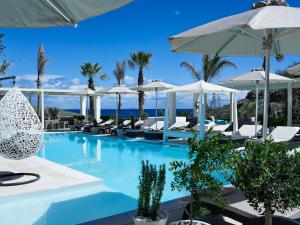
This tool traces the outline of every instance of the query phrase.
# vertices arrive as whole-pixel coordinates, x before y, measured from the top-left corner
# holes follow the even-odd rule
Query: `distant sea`
[[[125,119],[130,117],[132,115],[136,118],[138,118],[138,109],[121,109],[121,113],[120,114],[121,118]],[[101,115],[104,116],[115,115],[116,110],[114,109],[102,109],[101,111]],[[191,114],[193,113],[193,109],[176,109],[177,115],[179,115],[184,112],[188,112]],[[150,116],[148,117],[154,117],[155,115],[155,109],[147,109],[143,110]],[[67,111],[76,113],[80,113],[80,109],[64,109],[64,111]]]

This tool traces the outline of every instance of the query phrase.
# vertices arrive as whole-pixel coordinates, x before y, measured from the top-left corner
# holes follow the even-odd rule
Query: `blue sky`
[[[87,80],[80,75],[80,65],[85,62],[98,62],[103,68],[102,72],[112,74],[117,59],[122,60],[128,59],[131,52],[141,50],[151,52],[153,56],[149,69],[145,70],[145,76],[146,80],[158,79],[178,85],[194,82],[187,71],[179,67],[180,62],[189,61],[201,68],[201,55],[194,55],[174,53],[170,52],[170,46],[167,40],[168,37],[204,23],[227,16],[248,10],[253,2],[252,0],[203,1],[197,0],[136,0],[134,3],[104,15],[81,22],[77,28],[69,27],[37,29],[1,29],[0,32],[5,34],[4,43],[6,47],[4,54],[1,58],[10,60],[13,64],[8,71],[8,75],[16,75],[18,86],[27,87],[33,87],[36,74],[36,61],[37,49],[40,43],[44,44],[47,55],[51,60],[46,69],[46,75],[42,85],[47,88],[82,88],[86,86]],[[261,65],[262,58],[257,57],[233,57],[228,58],[237,65],[238,69],[227,69],[220,75],[219,80],[246,72]],[[45,105],[65,108],[79,108],[79,98],[48,97]],[[272,71],[284,68],[296,60],[300,60],[300,56],[287,56],[284,61],[279,63],[272,59]],[[125,84],[132,86],[136,84],[137,72],[128,69]],[[124,97],[123,108],[137,108],[137,102],[136,97]],[[190,96],[182,96],[178,101],[178,108],[192,107]],[[105,82],[96,78],[95,82],[98,87],[110,87],[116,83],[113,76]],[[102,104],[103,108],[114,108],[114,97],[106,97]],[[153,108],[154,103],[153,94],[147,96],[145,108]],[[300,2],[296,0],[289,0],[290,6],[300,7]],[[159,105],[162,107],[164,102],[162,97]]]

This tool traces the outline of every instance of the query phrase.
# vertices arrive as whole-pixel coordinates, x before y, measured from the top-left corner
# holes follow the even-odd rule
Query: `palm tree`
[[[46,55],[45,52],[43,44],[41,44],[38,49],[37,64],[37,76],[36,85],[37,89],[40,89],[42,85],[41,82],[41,78],[45,73],[46,66],[49,61],[49,60]],[[40,96],[38,93],[37,107],[37,111],[39,116],[40,116]]]
[[[3,61],[0,65],[0,76],[5,76],[6,75],[6,71],[11,64],[9,61],[5,60],[3,60]]]
[[[150,63],[150,58],[151,60],[152,54],[150,53],[148,53],[141,51],[134,53],[131,54],[131,58],[128,62],[128,64],[131,69],[135,69],[137,67],[139,72],[138,73],[138,84],[139,86],[144,84],[144,75],[143,73],[144,69],[148,67]],[[140,115],[143,111],[144,113],[144,93],[143,91],[139,91],[138,99],[139,105],[139,113]]]
[[[102,80],[106,79],[109,76],[106,74],[99,74],[102,68],[98,63],[94,64],[93,64],[89,62],[85,63],[80,66],[81,68],[81,73],[84,77],[88,78],[88,89],[94,90],[95,91],[94,79],[97,75]],[[93,96],[91,96],[89,97],[90,103],[90,110],[92,116],[94,113],[94,105]]]
[[[220,74],[223,69],[230,67],[236,68],[235,64],[229,61],[224,59],[221,57],[217,55],[212,56],[206,55],[205,54],[202,58],[202,71],[197,70],[195,66],[194,65],[190,63],[185,61],[180,64],[180,66],[186,68],[191,74],[193,78],[197,81],[203,80],[206,82],[211,82]],[[205,108],[206,106],[206,98],[205,96],[204,103]],[[197,105],[197,101],[193,104]],[[204,109],[205,113],[206,109]]]
[[[117,84],[119,87],[124,80],[125,78],[126,69],[127,65],[127,62],[125,61],[121,62],[118,60],[116,64],[116,67],[114,71],[113,72],[114,75],[117,81]],[[119,93],[118,98],[118,106],[117,111],[118,109],[118,115],[120,115],[121,105],[121,96]]]

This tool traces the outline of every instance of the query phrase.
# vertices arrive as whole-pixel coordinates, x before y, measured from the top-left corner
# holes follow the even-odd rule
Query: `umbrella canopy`
[[[232,88],[239,90],[255,90],[258,86],[259,90],[264,89],[265,79],[265,71],[254,71],[241,75],[237,77],[231,78],[227,80],[222,81],[218,84],[220,84],[227,87]],[[296,82],[295,80],[282,76],[276,74],[270,73],[269,78],[270,85],[270,89],[285,89],[287,88],[287,84]]]
[[[139,91],[162,91],[170,89],[177,87],[178,86],[174,85],[157,80],[155,80],[147,84],[142,86],[138,86],[136,89]]]
[[[300,75],[300,63],[298,64],[297,64],[288,68],[288,69],[285,71],[291,75],[296,75],[296,76]]]
[[[137,87],[137,90],[142,91],[155,91],[156,97],[156,101],[155,106],[156,110],[155,112],[156,118],[155,116],[156,122],[156,131],[157,129],[157,124],[158,110],[158,106],[157,102],[158,98],[158,91],[163,91],[171,89],[177,87],[177,86],[170,84],[157,80],[153,80],[153,81],[147,84],[140,87]]]
[[[255,70],[248,73],[220,82],[220,84],[230,88],[234,88],[240,90],[256,90],[256,97],[255,118],[255,134],[257,134],[258,116],[258,106],[259,90],[264,89],[265,80],[266,78],[265,74],[266,75],[265,71],[261,70]],[[284,88],[284,89],[288,88],[288,84],[290,84],[297,81],[283,76],[271,73],[269,75],[270,88],[279,89]]]
[[[266,139],[267,135],[268,121],[269,91],[270,55],[280,56],[284,54],[296,54],[300,53],[300,45],[298,44],[300,37],[300,9],[283,6],[267,6],[262,8],[256,9],[232,16],[224,18],[190,30],[170,38],[173,51],[180,52],[211,54],[217,54],[221,56],[265,56],[266,60],[266,79],[264,91],[264,110],[263,133],[263,138]]]
[[[114,94],[138,94],[138,92],[136,91],[134,91],[128,88],[129,87],[121,86],[116,86],[107,91],[107,93]]]
[[[173,51],[180,52],[184,52],[210,54],[217,54],[221,56],[256,56],[265,55],[265,51],[263,47],[263,42],[272,39],[270,44],[272,44],[270,53],[271,55],[292,54],[298,54],[300,51],[299,41],[300,37],[300,9],[296,8],[281,6],[269,6],[249,11],[236,15],[224,18],[190,30],[172,37],[170,39]]]
[[[212,84],[202,80],[195,83],[190,84],[178,87],[168,90],[167,91],[167,92],[174,93],[178,92],[195,93],[203,94],[208,93],[234,93],[238,91],[236,90],[218,85]]]
[[[0,1],[0,7],[1,11],[0,16],[0,27],[18,28],[25,27],[44,27],[67,26],[73,26],[83,20],[106,13],[132,2],[132,0],[62,0],[11,0],[7,1]]]

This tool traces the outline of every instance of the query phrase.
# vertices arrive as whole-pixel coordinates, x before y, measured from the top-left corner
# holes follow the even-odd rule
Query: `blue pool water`
[[[149,160],[149,162],[157,165],[164,164],[168,167],[170,162],[174,160],[184,160],[187,156],[187,145],[174,145],[124,139],[107,137],[99,137],[78,133],[55,133],[45,135],[46,148],[43,154],[45,158],[52,161],[94,176],[103,179],[104,185],[117,191],[134,198],[138,198],[138,177],[142,160]],[[170,182],[172,178],[171,172],[167,169],[167,183],[163,197],[163,201],[174,199],[186,194],[170,190]],[[38,155],[42,156],[42,152]]]
[[[43,157],[49,160],[94,176],[103,179],[98,183],[89,184],[49,191],[4,198],[0,198],[0,225],[74,225],[117,214],[135,209],[137,201],[138,193],[137,187],[141,161],[147,159],[151,163],[159,165],[165,163],[168,169],[170,161],[177,160],[186,160],[188,147],[184,145],[152,143],[148,142],[115,138],[90,136],[80,133],[73,133],[54,133],[45,135],[45,151],[38,153],[38,156]],[[187,195],[185,192],[170,191],[170,183],[172,179],[171,171],[167,170],[167,178],[166,186],[163,197],[163,201],[174,199]]]

